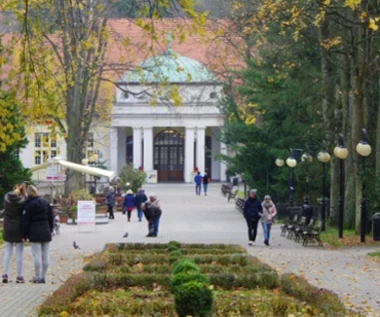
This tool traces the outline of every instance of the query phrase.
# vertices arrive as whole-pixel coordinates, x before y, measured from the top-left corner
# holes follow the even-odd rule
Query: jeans
[[[208,184],[204,184],[203,186],[204,188],[204,192],[206,195],[208,188]]]
[[[38,279],[45,279],[46,274],[49,264],[49,246],[50,242],[31,242],[31,246],[34,260],[35,272],[35,278]]]
[[[262,222],[262,224],[264,235],[264,239],[269,242],[270,236],[270,232],[272,224],[273,223],[266,223]]]
[[[14,245],[16,249],[16,265],[17,277],[21,277],[22,276],[23,256],[24,243],[15,243],[5,242],[5,252],[3,262],[3,273],[4,275],[8,275],[8,273],[10,262],[12,256]]]
[[[195,191],[196,189],[196,195],[200,195],[201,193],[201,184],[196,184]]]
[[[248,228],[248,233],[249,241],[253,241],[254,242],[256,240],[258,224],[259,220],[258,219],[246,218],[246,220]]]
[[[138,210],[138,217],[139,221],[141,221],[143,217],[143,212],[139,207]]]
[[[113,209],[114,207],[110,205],[108,205],[109,220],[110,219],[114,219],[115,217],[114,218],[114,213]]]
[[[160,217],[156,217],[158,218],[155,218],[153,223],[154,227],[154,235],[158,236],[156,235],[158,235],[158,231],[160,219]]]

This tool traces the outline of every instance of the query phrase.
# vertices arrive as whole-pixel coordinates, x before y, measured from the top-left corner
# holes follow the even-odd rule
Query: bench
[[[285,237],[288,231],[289,227],[290,227],[297,224],[298,219],[298,215],[294,215],[292,219],[280,227],[281,229],[281,236]]]
[[[227,200],[228,198],[228,202],[230,202],[231,199],[234,199],[236,202],[236,196],[238,192],[238,190],[233,191],[235,192],[229,192],[228,195]]]
[[[225,196],[226,198],[227,194],[231,193],[233,186],[231,183],[226,183],[228,184],[222,184],[221,187],[221,191],[223,195],[224,196]]]
[[[238,209],[242,214],[243,212],[245,202],[242,198],[238,198],[235,201],[235,205],[237,210]]]
[[[320,235],[322,231],[322,221],[319,221],[317,227],[313,228],[309,231],[304,231],[302,235],[303,239],[303,246],[308,246],[306,245],[310,242],[314,242],[314,241],[318,243],[318,245],[323,247],[323,243],[320,238]]]

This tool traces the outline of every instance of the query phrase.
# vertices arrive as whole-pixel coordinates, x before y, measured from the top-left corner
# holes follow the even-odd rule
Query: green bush
[[[170,284],[172,291],[175,295],[177,288],[183,284],[193,281],[198,282],[204,284],[209,284],[209,280],[207,276],[202,274],[189,272],[185,273],[179,273],[175,275],[172,276]]]
[[[96,258],[87,264],[83,267],[83,271],[103,272],[105,271],[107,267],[105,261],[102,259]]]
[[[314,305],[322,312],[328,315],[333,314],[342,313],[346,311],[344,306],[337,295],[330,291],[324,289],[320,289],[311,285],[303,278],[293,274],[284,274],[281,278],[281,285],[285,293],[294,297],[309,304]]]
[[[181,273],[187,273],[191,272],[196,273],[200,273],[200,269],[199,268],[194,262],[187,259],[181,259],[174,263],[172,267],[172,274],[175,275]]]
[[[180,317],[192,316],[197,317],[203,317],[210,316],[212,311],[213,297],[210,287],[206,284],[194,281],[180,285],[176,288],[175,299],[175,308],[178,315]]]
[[[173,247],[177,249],[180,249],[181,247],[181,243],[177,241],[172,240],[172,242],[171,240],[168,244],[168,247]]]
[[[177,250],[174,250],[170,252],[170,256],[176,257],[180,257],[182,256],[182,252],[180,250],[176,249]]]

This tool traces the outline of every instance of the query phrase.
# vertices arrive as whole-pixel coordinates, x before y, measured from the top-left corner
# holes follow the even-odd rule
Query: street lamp
[[[281,167],[284,165],[284,160],[278,158],[278,159],[275,160],[275,162],[276,166]]]
[[[348,156],[349,153],[347,149],[344,145],[344,139],[343,135],[340,135],[338,140],[338,144],[335,148],[334,150],[334,154],[340,161],[340,195],[338,203],[339,211],[338,222],[339,238],[343,238],[343,234],[344,212],[344,161]]]
[[[305,152],[302,156],[301,159],[306,165],[306,175],[305,190],[305,194],[304,205],[309,205],[309,181],[308,168],[308,164],[312,162],[313,158],[312,157],[309,153]]]
[[[330,156],[326,149],[327,148],[326,141],[323,141],[322,147],[323,147],[321,151],[318,154],[317,159],[321,162],[323,166],[322,181],[322,203],[321,201],[322,209],[321,216],[322,226],[321,231],[325,231],[326,211],[326,165],[330,160]]]
[[[367,137],[367,133],[366,129],[362,128],[362,138],[360,142],[358,144],[356,148],[357,153],[361,156],[362,156],[362,162],[363,176],[365,172],[365,158],[370,155],[372,150],[370,145],[368,144]],[[365,242],[366,224],[366,201],[364,193],[365,191],[364,179],[362,182],[362,192],[361,207],[360,224],[361,222],[360,229],[360,242]]]
[[[294,191],[294,168],[295,168],[297,164],[297,160],[294,157],[294,153],[292,148],[291,150],[291,155],[286,161],[287,166],[288,164],[289,170],[289,206],[292,207],[293,207],[294,203],[294,199],[293,195]]]

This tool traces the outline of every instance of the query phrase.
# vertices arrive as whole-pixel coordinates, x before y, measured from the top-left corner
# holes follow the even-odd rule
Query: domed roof
[[[131,83],[157,83],[161,82],[174,83],[201,83],[218,82],[218,81],[214,74],[207,69],[203,64],[195,60],[175,53],[169,45],[166,51],[161,55],[149,58],[143,61],[131,71],[125,73],[121,80],[122,82]]]

